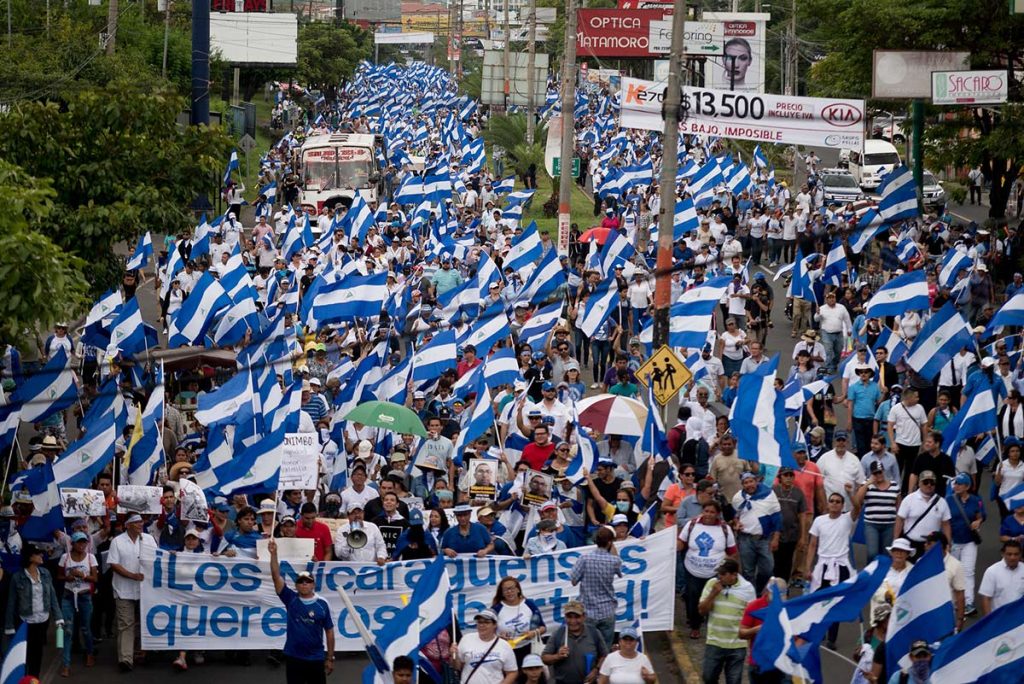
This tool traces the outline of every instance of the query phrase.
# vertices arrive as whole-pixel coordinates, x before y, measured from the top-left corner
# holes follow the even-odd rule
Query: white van
[[[860,187],[866,191],[872,191],[877,189],[881,182],[881,178],[893,169],[901,164],[901,157],[896,147],[891,143],[884,140],[870,139],[865,140],[863,152],[854,150],[850,152],[848,170],[853,175]]]

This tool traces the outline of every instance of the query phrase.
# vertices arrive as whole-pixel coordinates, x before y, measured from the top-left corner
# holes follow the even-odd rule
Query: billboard
[[[768,142],[850,149],[862,149],[864,136],[865,104],[863,100],[842,100],[736,92],[686,86],[682,93],[686,116],[680,125],[681,133]],[[622,77],[620,127],[663,131],[662,106],[666,84],[626,77]]]
[[[659,9],[664,8],[669,11],[674,5],[674,0],[618,0],[618,9],[628,9],[632,10],[639,9]]]
[[[662,21],[666,15],[665,10],[580,9],[577,15],[577,51],[580,56],[649,58],[658,54],[651,51],[650,40],[652,29],[651,22]]]
[[[401,5],[400,0],[345,0],[343,7],[344,18],[355,21],[365,21],[373,23],[395,23],[401,21]]]
[[[210,13],[210,48],[219,50],[224,60],[235,65],[280,65],[295,66],[297,61],[297,15],[289,13]]]
[[[936,51],[899,51],[875,50],[873,54],[872,75],[872,98],[887,99],[930,98],[932,94],[932,71],[955,71],[968,69],[970,53],[965,51],[958,52]]]
[[[504,91],[504,52],[497,50],[486,50],[482,70],[481,103],[491,105],[504,105],[506,101]],[[509,84],[508,105],[528,106],[528,66],[529,54],[521,52],[511,52],[509,56]],[[539,52],[534,55],[534,103],[536,107],[546,102],[547,76],[549,58],[548,54]]]
[[[766,13],[703,12],[702,22],[722,22],[722,49],[717,55],[709,57],[705,69],[705,87],[715,89],[763,93],[765,89],[765,79],[767,23],[771,16]]]
[[[1006,70],[981,70],[979,71],[940,71],[932,72],[932,103],[938,105],[979,104],[995,104],[1007,102],[1008,96],[1008,79]]]
[[[400,33],[390,32],[377,32],[374,34],[375,44],[433,44],[435,38],[433,32],[410,32]]]
[[[694,22],[686,21],[684,31],[684,40],[683,53],[689,55],[721,55],[723,50],[724,22]],[[671,51],[672,28],[672,19],[666,19],[651,22],[650,48],[652,52],[659,54],[667,54]]]

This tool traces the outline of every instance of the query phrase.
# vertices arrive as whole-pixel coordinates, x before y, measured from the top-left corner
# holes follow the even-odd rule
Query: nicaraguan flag
[[[510,176],[502,180],[493,184],[493,191],[498,195],[510,193],[514,191],[515,181],[515,176]]]
[[[93,305],[82,326],[88,326],[105,320],[114,315],[116,311],[123,303],[122,293],[118,288],[107,292]]]
[[[149,230],[139,238],[135,251],[126,263],[125,270],[138,270],[146,267],[150,258],[153,254],[153,247],[151,235]]]
[[[654,526],[657,517],[659,500],[655,499],[653,503],[644,510],[638,517],[636,521],[629,531],[629,536],[637,538],[643,538],[649,535]]]
[[[1020,648],[1024,640],[1024,598],[1014,601],[995,610],[959,634],[945,638],[933,655],[929,683],[934,684],[962,684],[969,681],[978,684],[1008,684],[1020,681],[1024,648]]]
[[[38,422],[73,405],[78,400],[78,389],[74,381],[74,372],[68,365],[68,354],[61,347],[49,362],[41,369],[29,377],[16,391],[11,398],[11,404],[21,404],[21,420],[30,423]]]
[[[969,255],[961,250],[955,248],[948,251],[943,258],[938,278],[938,282],[941,287],[948,289],[952,288],[957,282],[957,277],[961,271],[972,267],[973,263]],[[993,324],[997,324],[993,318]],[[1023,302],[1014,306],[1024,304]]]
[[[147,339],[146,331],[137,298],[132,296],[123,306],[111,326],[111,344],[124,354],[131,356],[145,350],[151,341]],[[155,347],[157,340],[152,340]]]
[[[23,622],[11,638],[0,669],[0,684],[19,684],[25,675],[27,652],[27,637],[28,623]]]
[[[831,283],[837,286],[842,286],[842,276],[847,273],[848,263],[842,241],[842,240],[836,237],[826,257],[826,263],[821,277],[824,283]]]
[[[1013,488],[1004,495],[1000,496],[1001,499],[1008,509],[1012,511],[1024,505],[1024,483],[1021,483]]]
[[[139,436],[133,440],[128,452],[129,469],[128,480],[131,485],[148,485],[152,482],[157,469],[165,459],[161,429],[164,413],[164,401],[163,368],[161,363],[158,373],[156,385],[147,402],[136,427]]]
[[[870,318],[876,317],[897,316],[912,310],[927,310],[930,306],[928,288],[925,271],[921,270],[916,270],[897,277],[884,284],[872,297],[868,302],[866,315]]]
[[[215,488],[221,494],[229,497],[236,494],[254,494],[277,490],[280,472],[281,456],[286,428],[282,426],[256,442],[241,453],[237,454],[226,464],[216,472],[218,484]]]
[[[849,243],[852,251],[856,254],[861,253],[874,237],[886,229],[886,225],[882,220],[876,208],[869,208],[861,217],[858,221],[855,232],[850,235]]]
[[[790,442],[786,424],[785,400],[782,394],[775,389],[774,384],[779,358],[777,353],[769,362],[761,365],[756,370],[741,377],[736,399],[730,411],[730,426],[737,439],[738,452],[741,458],[757,461],[766,465],[797,467],[790,450]]]
[[[276,181],[273,181],[259,189],[259,194],[265,197],[268,203],[272,205],[275,204],[277,193],[277,185]]]
[[[490,392],[484,374],[480,373],[474,388],[476,395],[469,420],[459,433],[454,446],[454,454],[461,456],[466,445],[483,435],[495,425],[493,405]]]
[[[943,432],[943,448],[948,454],[953,454],[958,450],[960,445],[975,436],[989,432],[997,423],[997,417],[994,393],[990,390],[982,390],[972,394],[967,398],[967,402],[953,418]]]
[[[48,462],[20,473],[17,482],[12,484],[12,489],[23,489],[32,500],[33,508],[29,518],[17,529],[24,540],[52,543],[54,532],[63,528],[63,517],[58,486],[55,480],[52,465]]]
[[[905,359],[907,363],[925,378],[931,380],[941,371],[942,366],[949,362],[951,358],[965,346],[970,347],[973,342],[970,328],[967,321],[951,302],[947,303],[927,321],[914,342]]]
[[[998,451],[996,442],[993,436],[990,435],[982,441],[975,453],[975,457],[978,462],[984,466],[988,466],[995,457]],[[955,453],[950,455],[955,458]]]
[[[611,275],[600,282],[590,296],[585,306],[582,319],[576,325],[589,339],[612,313],[614,303],[618,298],[618,285],[615,276]]]
[[[992,329],[999,326],[1024,326],[1024,290],[1015,294],[1006,301],[997,311],[993,317],[988,327]]]
[[[882,346],[888,350],[889,363],[898,364],[906,354],[908,350],[903,340],[889,327],[883,325],[881,333],[872,347],[873,352]]]
[[[232,150],[223,179],[223,185],[226,187],[230,181],[232,172],[239,169],[239,160],[237,150]]]
[[[230,304],[230,299],[223,287],[210,273],[206,272],[202,276],[171,321],[169,327],[169,344],[171,348],[194,344],[203,337],[216,315]]]
[[[951,589],[945,571],[942,546],[935,543],[911,568],[894,602],[886,636],[886,652],[887,668],[890,673],[910,666],[909,648],[913,641],[921,639],[932,643],[952,635],[955,627],[955,620]]]
[[[684,198],[676,203],[674,213],[673,241],[677,241],[683,238],[685,232],[696,232],[699,228],[699,219],[692,199],[688,198]]]
[[[454,330],[446,330],[435,335],[428,343],[417,350],[413,356],[413,363],[412,380],[416,383],[440,377],[445,370],[456,365],[457,353],[457,347]]]
[[[471,326],[469,334],[462,342],[462,347],[471,344],[476,348],[479,355],[484,357],[500,341],[509,339],[511,335],[511,329],[509,319],[498,302],[494,311],[484,312],[478,320]]]
[[[253,400],[253,394],[251,377],[248,369],[239,372],[220,387],[213,391],[202,394],[198,397],[195,418],[200,424],[211,428],[218,425],[233,423],[235,416],[242,407]]]
[[[561,316],[564,302],[558,301],[541,308],[536,311],[520,330],[519,335],[519,342],[523,344],[529,344],[534,347],[543,342],[550,332],[553,326]]]
[[[9,450],[14,443],[20,423],[21,408],[19,405],[11,403],[0,407],[0,451]]]
[[[513,238],[512,243],[504,261],[505,267],[510,267],[515,271],[520,271],[525,268],[532,267],[534,262],[542,255],[542,246],[537,227],[535,222],[531,222],[520,235]]]
[[[345,217],[349,227],[348,234],[351,239],[358,239],[361,244],[365,244],[369,229],[375,225],[375,221],[372,212],[361,195],[357,192],[354,196],[350,207]]]
[[[70,445],[53,465],[53,475],[59,487],[88,488],[96,476],[113,460],[115,452],[115,443],[120,434],[114,412],[108,412],[93,423],[91,429]]]
[[[387,274],[382,272],[366,276],[347,275],[333,283],[325,285],[315,297],[312,307],[312,315],[317,323],[321,325],[362,317],[377,316],[389,294],[386,281]]]
[[[601,254],[600,259],[602,275],[613,278],[613,272],[616,265],[623,265],[636,254],[636,250],[626,237],[615,231],[609,233]]]
[[[911,170],[905,166],[901,166],[894,169],[882,179],[879,191],[881,198],[878,205],[878,212],[883,221],[888,223],[913,218],[919,216],[916,187]]]
[[[764,620],[763,627],[756,635],[751,652],[751,657],[763,672],[775,670],[800,678],[805,682],[820,683],[821,679],[818,641],[797,646],[794,638],[796,634],[788,613],[794,598],[785,602],[777,586],[772,585],[772,599],[766,608],[756,612],[761,614]]]
[[[515,302],[526,302],[532,305],[542,304],[553,298],[558,290],[566,286],[566,276],[555,249],[551,249],[544,256],[521,291],[517,295]]]
[[[579,423],[575,408],[572,408],[573,420],[573,432],[577,447],[577,451],[565,472],[565,476],[573,485],[578,485],[584,481],[584,469],[590,473],[596,472],[597,463],[599,459],[599,451],[596,443],[589,435],[585,433]]]

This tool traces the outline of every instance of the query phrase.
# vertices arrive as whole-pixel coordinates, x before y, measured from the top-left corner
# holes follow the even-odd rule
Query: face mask
[[[555,539],[555,535],[551,534],[541,534],[540,536],[542,543],[546,544],[550,544],[554,543]]]
[[[630,505],[628,501],[617,501],[616,504],[616,509],[620,512],[628,512]]]
[[[930,661],[926,660],[913,661],[910,669],[910,673],[915,680],[918,681],[924,682],[928,680],[930,673]]]

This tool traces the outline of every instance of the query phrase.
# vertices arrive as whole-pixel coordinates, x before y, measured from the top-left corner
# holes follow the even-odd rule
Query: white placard
[[[1006,70],[979,70],[977,71],[937,71],[932,73],[932,103],[936,105],[986,104],[997,104],[1006,102],[1008,98],[1008,79]]]
[[[158,514],[162,512],[161,500],[163,487],[157,486],[119,485],[117,489],[117,513]]]
[[[282,491],[291,489],[312,490],[317,488],[319,472],[319,443],[315,433],[287,433],[284,441],[278,490]]]
[[[208,506],[205,493],[199,485],[187,479],[179,480],[179,494],[181,515],[181,519],[197,522],[207,522],[209,518]]]
[[[864,100],[842,100],[735,92],[685,86],[682,90],[686,116],[680,125],[682,133],[775,143],[799,144],[834,148],[861,149],[864,143]],[[662,131],[664,126],[661,116],[666,83],[622,77],[620,127]]]
[[[62,488],[60,490],[62,513],[64,517],[73,518],[92,516],[104,516],[106,511],[104,494],[99,490],[76,488]]]
[[[280,537],[276,538],[279,560],[286,560],[293,563],[307,563],[312,560],[315,547],[315,540],[310,538]],[[256,541],[257,559],[262,560],[269,560],[270,556],[268,546],[269,539],[261,539]]]

